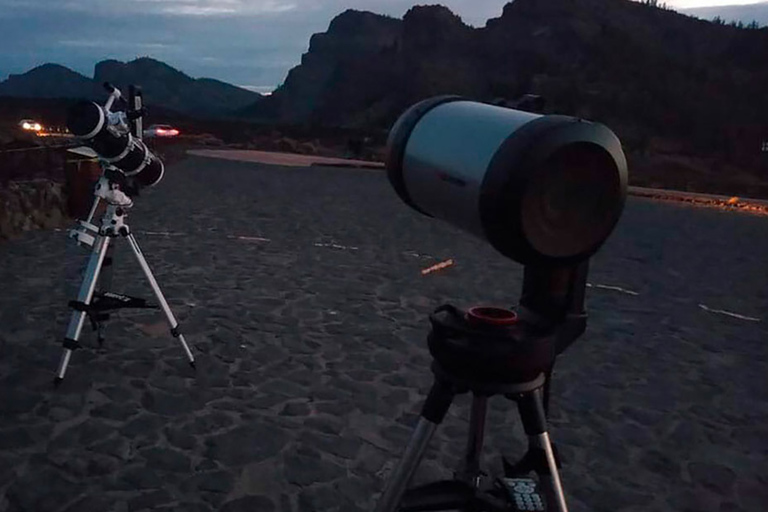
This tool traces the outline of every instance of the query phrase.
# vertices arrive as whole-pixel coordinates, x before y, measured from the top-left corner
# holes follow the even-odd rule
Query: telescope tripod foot
[[[196,362],[194,361],[190,361],[189,364],[192,369],[196,371]]]
[[[543,447],[538,446],[530,442],[527,450],[521,459],[512,464],[505,456],[502,456],[502,463],[504,474],[507,478],[519,478],[524,477],[533,472],[539,475],[545,475],[549,474],[546,452]],[[557,469],[562,469],[561,460],[556,445],[550,442],[552,449]]]
[[[53,381],[54,386],[55,388],[59,388],[63,380],[63,378],[56,376]]]

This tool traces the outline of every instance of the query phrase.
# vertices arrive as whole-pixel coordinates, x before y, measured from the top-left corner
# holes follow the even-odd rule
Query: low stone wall
[[[48,229],[70,225],[71,221],[67,215],[67,201],[64,184],[46,179],[10,182],[0,188],[0,240],[10,238],[28,230],[41,229]]]

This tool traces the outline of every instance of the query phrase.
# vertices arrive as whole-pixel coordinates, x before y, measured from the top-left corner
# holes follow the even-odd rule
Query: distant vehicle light
[[[42,131],[43,127],[39,123],[29,120],[24,120],[19,123],[22,129],[28,131],[33,131],[38,132]]]
[[[144,133],[145,137],[174,137],[180,134],[179,130],[169,125],[151,125]]]
[[[171,130],[165,129],[157,129],[156,133],[157,133],[158,136],[175,136],[179,134],[178,130],[174,129],[169,129]]]

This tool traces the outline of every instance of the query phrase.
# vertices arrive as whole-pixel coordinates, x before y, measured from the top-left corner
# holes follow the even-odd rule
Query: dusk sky
[[[300,0],[0,0],[0,80],[47,62],[59,63],[91,77],[95,62],[108,58],[126,61],[141,56],[150,56],[168,63],[194,77],[210,77],[262,91],[271,90],[282,82],[288,70],[299,63],[301,54],[307,50],[310,34],[325,31],[333,17],[348,8],[370,11],[400,17],[413,5],[439,3],[448,7],[472,26],[483,26],[488,18],[500,16],[505,0]],[[754,3],[743,0],[666,0],[668,5],[675,8]]]

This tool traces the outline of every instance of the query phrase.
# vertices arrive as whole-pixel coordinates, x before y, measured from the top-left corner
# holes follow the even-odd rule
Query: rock
[[[190,450],[194,448],[196,444],[196,438],[183,429],[169,427],[165,429],[166,437],[171,444],[176,447],[185,450]]]
[[[86,475],[93,477],[102,477],[106,475],[109,475],[116,471],[119,466],[119,461],[112,457],[99,454],[91,454],[86,470]]]
[[[694,463],[688,464],[688,470],[693,481],[698,484],[722,496],[728,496],[732,493],[734,485],[736,481],[736,475],[733,470],[723,465],[707,463]]]
[[[153,469],[141,466],[129,468],[124,470],[118,475],[115,489],[127,490],[162,489],[164,485],[163,481]]]
[[[268,394],[278,394],[290,398],[303,398],[307,396],[308,390],[301,386],[289,381],[280,379],[276,379],[266,383],[261,387],[261,391]]]
[[[98,453],[115,457],[124,461],[128,460],[130,457],[131,450],[129,442],[123,438],[114,438],[96,444],[91,447],[91,450]]]
[[[328,453],[341,458],[350,459],[355,459],[362,446],[362,441],[358,438],[352,438],[333,436],[310,432],[304,432],[300,437],[301,442],[307,445],[312,446],[323,452]]]
[[[285,404],[281,411],[279,415],[286,416],[305,416],[309,415],[310,411],[309,407],[306,403],[302,402],[293,402]]]
[[[113,506],[117,500],[99,496],[86,496],[66,508],[63,512],[105,512],[113,510]]]
[[[83,485],[65,478],[53,469],[44,468],[39,471],[29,472],[24,476],[18,479],[7,488],[6,497],[11,506],[11,510],[42,512],[54,512],[60,509],[62,505],[74,499],[82,493],[84,489]]]
[[[235,481],[235,476],[231,472],[225,471],[211,471],[197,474],[181,483],[182,492],[195,494],[196,492],[201,491],[210,493],[225,494],[231,490]]]
[[[370,482],[353,475],[351,475],[334,484],[334,489],[336,489],[340,495],[358,505],[369,507],[372,500],[372,495],[376,490],[374,485]]]
[[[333,402],[320,402],[315,405],[317,411],[334,416],[341,417],[345,416],[355,410],[355,404],[346,400],[341,400]]]
[[[677,481],[680,477],[680,464],[675,458],[670,456],[659,450],[652,449],[644,452],[638,461],[639,465],[651,471],[655,474],[667,480]]]
[[[188,413],[197,409],[197,407],[190,397],[185,394],[174,395],[160,391],[146,391],[142,398],[142,405],[149,411],[160,415],[173,416]]]
[[[270,498],[263,496],[247,496],[224,503],[219,510],[219,512],[271,512],[275,510],[275,506]]]
[[[191,462],[189,457],[175,450],[166,448],[150,448],[139,453],[147,460],[147,467],[168,471],[184,473],[190,471],[191,466]]]
[[[8,450],[25,448],[35,443],[26,427],[17,427],[6,430],[0,431],[0,450]]]
[[[330,481],[343,476],[347,473],[344,468],[318,457],[310,457],[303,455],[293,454],[286,456],[285,461],[284,473],[286,480],[290,483],[302,486],[306,486],[317,483]]]
[[[90,414],[94,417],[98,417],[120,421],[124,421],[138,413],[138,405],[134,403],[108,403],[92,410]]]
[[[120,429],[120,433],[125,436],[130,438],[134,438],[146,436],[152,436],[156,435],[158,431],[166,422],[164,419],[159,416],[147,414],[145,414],[131,420]]]
[[[739,501],[747,510],[759,510],[764,509],[766,503],[768,503],[768,487],[763,483],[757,481],[753,478],[738,480],[736,488]]]
[[[288,435],[283,430],[263,422],[237,428],[228,432],[211,437],[206,440],[207,449],[206,454],[211,458],[227,466],[240,465],[260,461],[273,456],[280,452],[289,439]]]
[[[130,512],[137,512],[143,510],[155,510],[157,506],[172,502],[174,499],[166,490],[160,490],[141,495],[128,501],[128,508]]]
[[[83,446],[88,446],[105,439],[114,434],[115,428],[100,420],[92,419],[88,419],[63,431],[54,441],[55,443],[72,444],[78,443]]]
[[[358,459],[354,469],[359,472],[365,474],[377,474],[385,465],[393,460],[393,456],[392,456],[383,450],[366,443],[362,445]]]
[[[19,389],[14,390],[4,389],[0,391],[0,416],[5,417],[9,415],[21,414],[31,412],[41,401],[43,397],[39,394],[30,392]]]
[[[234,421],[230,416],[222,412],[217,411],[195,418],[191,425],[184,429],[191,434],[197,435],[208,434],[222,429],[232,425]]]
[[[219,468],[219,465],[215,461],[206,458],[199,462],[195,467],[195,471],[200,472],[211,471]]]
[[[234,476],[224,470],[212,473],[206,474],[201,480],[197,488],[204,491],[223,493],[227,493],[232,488],[234,481]]]
[[[316,415],[306,419],[303,424],[306,426],[326,434],[337,435],[342,431],[344,424],[338,417],[327,415]]]
[[[342,495],[335,489],[324,486],[301,489],[298,496],[299,511],[305,512],[314,511],[321,511],[336,510],[339,505],[343,500]]]

